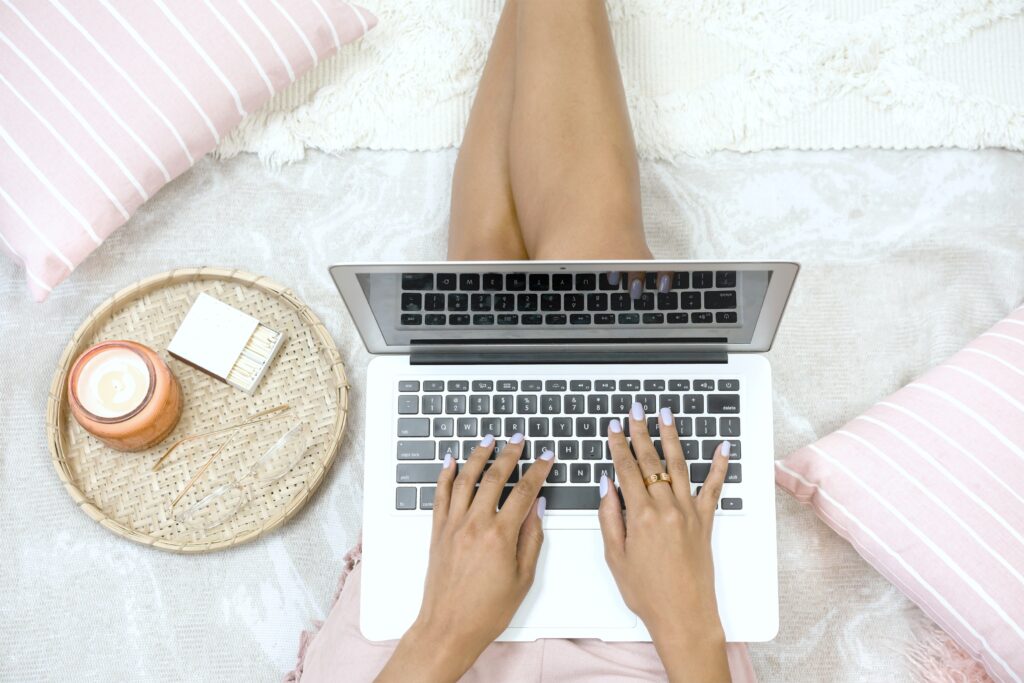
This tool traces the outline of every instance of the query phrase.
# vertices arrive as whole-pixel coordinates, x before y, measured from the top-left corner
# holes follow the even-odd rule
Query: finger
[[[629,445],[622,431],[622,427],[618,419],[614,419],[609,423],[607,437],[617,478],[627,507],[631,509],[638,509],[649,502],[650,498],[643,483],[640,469],[630,450]]]
[[[667,293],[671,290],[672,282],[672,274],[668,272],[658,272],[657,283],[657,291],[660,293]]]
[[[528,584],[532,584],[544,536],[542,523],[546,508],[546,501],[545,497],[540,497],[530,506],[530,512],[522,523],[520,529],[517,551],[519,571],[520,575]],[[529,469],[534,469],[535,465]]]
[[[437,480],[432,515],[432,538],[436,538],[444,527],[448,518],[452,486],[456,473],[457,467],[452,457],[449,453],[445,458]]]
[[[607,279],[609,284],[616,287],[618,286],[621,280],[621,273],[617,271],[612,271],[607,273]]]
[[[524,446],[524,435],[517,432],[510,437],[509,441],[502,449],[496,460],[485,470],[471,505],[474,511],[478,510],[482,513],[492,515],[496,512],[501,493],[513,470],[518,467],[519,460]]]
[[[657,473],[661,473],[665,471],[648,431],[646,414],[644,412],[642,404],[635,402],[631,408],[629,417],[630,431],[630,439],[641,473],[644,478]],[[648,493],[656,499],[663,499],[672,497],[672,487],[663,483],[657,483],[647,487]]]
[[[730,443],[724,440],[715,451],[709,473],[697,497],[697,505],[702,514],[709,518],[713,516],[717,507],[729,465]]]
[[[645,273],[641,272],[630,272],[628,275],[628,290],[632,299],[639,299],[643,292]]]
[[[606,475],[602,474],[599,489],[601,497],[598,514],[605,550],[605,558],[610,567],[621,560],[625,552],[625,525],[622,513],[620,498],[614,484]]]
[[[688,470],[675,423],[675,418],[670,407],[666,406],[661,409],[659,416],[659,432],[667,470],[672,478],[672,489],[677,498],[686,509],[692,509],[692,501]]]
[[[457,518],[467,511],[472,501],[475,491],[475,486],[494,447],[494,435],[487,434],[472,452],[468,460],[459,470],[452,487],[451,502],[449,508],[449,518]]]
[[[520,480],[513,488],[498,514],[499,519],[503,520],[511,529],[519,529],[532,507],[551,469],[555,454],[546,447],[522,476]]]

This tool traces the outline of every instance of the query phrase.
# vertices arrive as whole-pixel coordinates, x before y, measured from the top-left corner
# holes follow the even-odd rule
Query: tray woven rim
[[[316,492],[336,458],[348,421],[349,384],[344,362],[331,335],[318,316],[289,289],[267,277],[232,268],[203,266],[196,268],[179,268],[147,277],[125,287],[99,304],[79,326],[65,347],[53,377],[47,399],[46,432],[51,461],[61,482],[75,504],[89,517],[115,534],[141,544],[177,553],[201,553],[219,550],[249,542],[275,529],[290,520]],[[67,404],[67,374],[82,349],[81,345],[109,313],[154,290],[184,281],[206,279],[224,280],[260,290],[279,299],[291,307],[323,346],[335,378],[338,394],[338,411],[326,456],[308,479],[305,493],[297,496],[282,510],[259,527],[228,539],[203,543],[176,543],[129,528],[103,511],[76,484],[64,457],[61,431]]]

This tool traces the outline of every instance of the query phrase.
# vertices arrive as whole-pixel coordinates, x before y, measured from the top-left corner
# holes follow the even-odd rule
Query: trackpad
[[[510,623],[510,627],[556,628],[633,628],[636,624],[637,618],[624,604],[605,561],[602,541],[599,530],[546,530],[534,585]]]

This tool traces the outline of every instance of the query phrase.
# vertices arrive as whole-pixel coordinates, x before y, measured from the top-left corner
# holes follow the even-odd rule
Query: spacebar
[[[541,488],[539,495],[546,497],[546,508],[550,510],[594,510],[598,509],[600,498],[597,486],[546,486]]]

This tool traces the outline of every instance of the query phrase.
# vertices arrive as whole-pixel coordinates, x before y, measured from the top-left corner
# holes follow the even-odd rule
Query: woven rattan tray
[[[226,268],[181,269],[154,276],[127,287],[100,305],[78,329],[62,356],[49,393],[47,416],[48,440],[56,472],[77,505],[89,516],[113,532],[134,541],[167,550],[188,553],[213,551],[249,541],[285,522],[301,508],[322,481],[339,448],[347,420],[348,384],[344,366],[329,332],[311,311],[287,289],[262,277]],[[94,343],[109,339],[134,339],[158,351],[182,384],[185,404],[181,421],[167,440],[147,452],[127,453],[115,452],[86,433],[72,418],[67,401],[67,374],[78,355]],[[199,292],[205,292],[259,319],[262,323],[286,335],[284,346],[252,395],[237,390],[169,356],[164,350]],[[288,427],[305,420],[311,429],[310,447],[300,462],[280,480],[253,488],[249,503],[230,521],[205,531],[175,521],[169,503],[222,441],[216,438],[196,441],[175,451],[162,468],[154,472],[151,467],[177,438],[236,424],[256,413],[283,404],[291,406],[280,417],[250,428],[236,437],[178,505],[190,505],[219,484],[241,476],[265,448]]]

